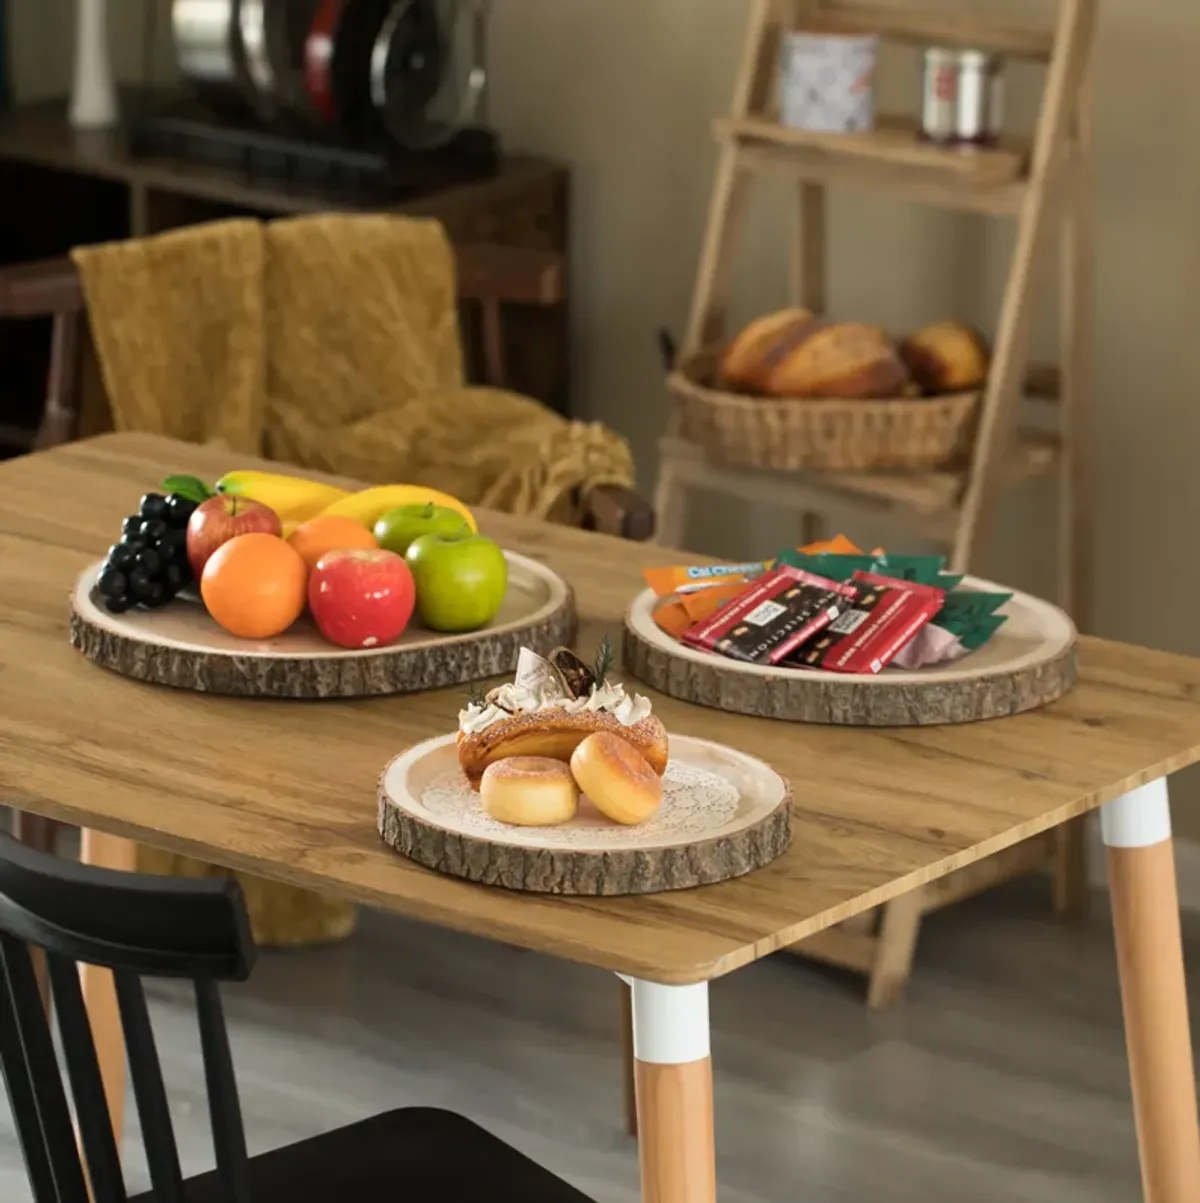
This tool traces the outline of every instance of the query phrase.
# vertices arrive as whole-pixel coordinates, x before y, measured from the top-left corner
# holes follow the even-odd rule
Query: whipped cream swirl
[[[652,705],[649,699],[639,694],[629,695],[620,682],[607,682],[599,686],[592,686],[588,696],[578,698],[566,697],[548,688],[533,688],[516,684],[506,684],[491,692],[483,705],[471,704],[459,712],[459,729],[465,734],[475,734],[503,719],[515,714],[560,710],[568,714],[588,712],[605,712],[623,726],[632,726],[651,715]]]

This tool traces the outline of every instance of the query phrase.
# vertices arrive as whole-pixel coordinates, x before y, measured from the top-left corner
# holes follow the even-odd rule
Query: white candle
[[[108,47],[107,0],[77,0],[74,72],[69,114],[70,123],[77,128],[101,128],[115,124],[118,116],[117,101]]]

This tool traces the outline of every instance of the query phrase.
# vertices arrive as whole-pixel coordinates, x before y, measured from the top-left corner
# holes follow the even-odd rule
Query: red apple
[[[277,513],[264,504],[240,496],[221,494],[202,502],[192,514],[188,522],[186,537],[187,554],[195,580],[200,580],[205,564],[217,549],[234,537],[250,533],[266,533],[281,537],[282,525]]]
[[[415,605],[415,589],[413,577],[403,557],[382,549],[343,549],[330,552],[321,557],[310,574],[308,589],[309,607],[320,631],[327,640],[342,647],[360,649],[386,645],[398,638],[409,622]]]

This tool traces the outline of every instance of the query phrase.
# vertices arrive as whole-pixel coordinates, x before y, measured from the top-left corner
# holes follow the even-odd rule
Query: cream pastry
[[[552,664],[523,648],[515,681],[492,690],[484,699],[469,705],[459,713],[458,756],[463,772],[476,789],[488,765],[512,756],[546,757],[566,763],[585,737],[603,730],[636,748],[659,776],[665,771],[668,757],[668,737],[661,721],[651,713],[651,702],[641,695],[627,693],[623,685],[599,674],[579,697],[572,694]]]

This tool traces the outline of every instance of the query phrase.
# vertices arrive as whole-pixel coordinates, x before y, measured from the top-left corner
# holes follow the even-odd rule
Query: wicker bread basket
[[[685,359],[667,379],[676,400],[683,437],[704,447],[711,459],[732,466],[780,470],[812,469],[853,471],[886,470],[927,471],[959,463],[968,454],[981,394],[977,391],[928,397],[863,400],[756,397],[724,391],[715,385],[719,351],[709,349]]]

